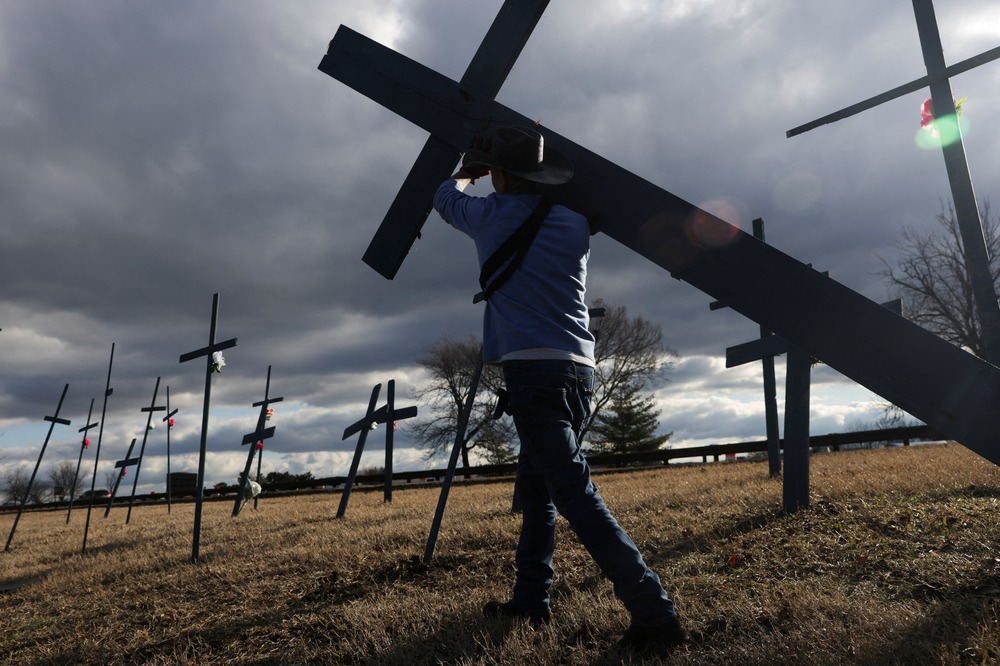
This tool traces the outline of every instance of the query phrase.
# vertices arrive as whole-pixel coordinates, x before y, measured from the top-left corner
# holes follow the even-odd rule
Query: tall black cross
[[[137,439],[133,438],[127,451],[125,458],[116,462],[114,467],[120,470],[117,476],[108,499],[105,512],[103,517],[107,518],[109,514],[116,496],[122,479],[125,477],[127,468],[138,464],[140,460],[138,457],[132,457],[132,453]]]
[[[110,384],[114,353],[116,343],[112,343],[102,409],[101,419],[99,423],[98,438],[95,454],[90,496],[88,503],[88,508],[82,547],[81,554],[86,554],[90,520],[93,506],[98,466],[99,459],[108,399],[113,393],[113,389]]]
[[[149,407],[143,407],[140,411],[148,414],[146,428],[144,429],[143,436],[133,481],[133,486],[126,518],[126,524],[129,523],[135,499],[136,491],[145,449],[149,433],[153,426],[152,421],[154,411],[155,412],[168,410],[165,405],[157,406],[156,400],[161,378],[157,377],[151,402]]]
[[[254,432],[244,435],[242,445],[250,445],[246,462],[244,469],[239,478],[239,485],[232,515],[237,516],[245,503],[244,494],[246,488],[250,482],[250,472],[255,455],[261,450],[264,440],[273,437],[275,430],[274,426],[264,427],[268,418],[269,404],[283,401],[283,397],[269,398],[269,391],[272,366],[268,365],[264,400],[251,404],[255,407],[260,407],[256,428]]]
[[[74,497],[78,482],[83,453],[89,448],[90,442],[88,438],[88,431],[99,424],[95,422],[91,424],[90,420],[93,412],[94,398],[92,398],[84,426],[77,431],[82,433],[81,444],[79,452],[78,461],[70,489],[69,504],[65,523],[69,524],[74,501]]]
[[[167,459],[166,474],[166,486],[168,514],[171,513],[172,490],[171,485],[171,456],[170,439],[173,422],[173,416],[177,414],[178,409],[170,410],[170,394],[169,385],[166,388],[166,405],[167,413],[162,420],[166,425],[167,430],[166,437],[166,455]]]
[[[587,215],[593,227],[771,331],[924,422],[999,465],[1000,449],[995,433],[1000,432],[1000,370],[928,332],[857,293],[683,199],[631,173],[549,129],[541,127],[546,143],[567,156],[576,166],[576,176],[568,183],[549,190],[551,200]],[[451,147],[453,157],[470,146],[473,136],[499,126],[532,125],[534,121],[496,102],[490,92],[451,80],[345,27],[340,28],[319,68],[414,123]],[[414,204],[409,210],[397,205],[398,215],[387,218],[366,256],[385,254],[390,267],[401,261],[400,247],[408,248],[413,237],[404,230],[421,228],[428,206]],[[428,181],[405,187],[397,199],[429,202],[438,183]],[[517,10],[512,3],[505,3],[494,28]],[[480,52],[505,38],[491,30]],[[499,50],[485,52],[484,58],[496,57]],[[389,277],[395,271],[379,269]]]
[[[219,296],[217,292],[213,297],[209,339],[209,343],[206,347],[181,355],[178,362],[183,363],[198,358],[205,357],[206,361],[205,372],[205,384],[197,482],[192,554],[192,561],[197,562],[199,554],[201,521],[202,513],[208,426],[211,390],[211,383],[213,372],[213,355],[226,349],[236,346],[238,340],[234,338],[221,342],[216,342],[216,337],[218,318]]]
[[[785,136],[792,137],[828,123],[834,122],[920,89],[930,87],[935,126],[943,128],[941,144],[964,250],[963,256],[970,281],[987,357],[995,364],[1000,364],[1000,309],[990,266],[990,259],[961,133],[957,120],[957,112],[950,82],[951,77],[983,64],[1000,58],[1000,46],[951,66],[946,65],[932,0],[912,0],[927,75],[788,131]]]
[[[54,416],[45,416],[44,420],[50,422],[48,432],[44,441],[36,464],[26,487],[17,513],[5,546],[5,552],[10,551],[10,546],[20,519],[31,492],[32,487],[47,446],[54,428],[56,424],[69,425],[72,421],[58,417],[69,386],[67,383],[63,390],[56,409]]]

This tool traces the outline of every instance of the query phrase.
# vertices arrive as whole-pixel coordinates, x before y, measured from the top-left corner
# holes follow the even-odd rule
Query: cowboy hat
[[[479,151],[469,150],[463,163],[463,168],[470,171],[476,168],[499,169],[529,181],[549,185],[561,184],[570,180],[574,173],[574,167],[568,158],[553,148],[545,146],[543,136],[533,128],[511,126],[498,128],[491,137],[492,146],[489,154]]]

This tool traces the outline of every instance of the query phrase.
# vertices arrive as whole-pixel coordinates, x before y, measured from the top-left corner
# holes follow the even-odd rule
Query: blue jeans
[[[549,591],[553,578],[552,561],[557,510],[565,518],[602,571],[613,583],[615,593],[632,615],[632,626],[651,626],[665,622],[677,614],[673,603],[661,585],[658,576],[647,567],[636,546],[609,511],[591,479],[589,466],[580,449],[579,432],[589,414],[594,382],[594,368],[567,361],[512,361],[502,364],[510,407],[521,444],[517,479],[523,513],[522,526],[516,553],[517,574],[512,599],[514,607],[529,615],[543,615],[549,613]]]

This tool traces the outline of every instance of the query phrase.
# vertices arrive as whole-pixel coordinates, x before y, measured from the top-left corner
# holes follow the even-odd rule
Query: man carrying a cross
[[[627,647],[671,647],[687,640],[673,603],[629,537],[609,511],[591,479],[589,466],[581,451],[579,433],[590,412],[594,381],[594,338],[588,329],[589,315],[584,300],[590,233],[586,217],[549,201],[543,187],[568,182],[574,173],[569,159],[545,145],[542,135],[534,128],[502,127],[494,132],[487,151],[471,149],[464,155],[463,166],[437,189],[433,205],[445,221],[474,239],[482,272],[476,302],[485,299],[483,361],[502,366],[512,414],[521,444],[518,467],[518,485],[523,511],[522,526],[515,557],[517,572],[511,600],[486,604],[484,614],[494,617],[521,617],[535,624],[549,620],[556,511],[563,515],[606,576],[631,615],[631,625],[621,642]],[[485,197],[470,197],[463,192],[476,178],[490,174],[495,193]]]

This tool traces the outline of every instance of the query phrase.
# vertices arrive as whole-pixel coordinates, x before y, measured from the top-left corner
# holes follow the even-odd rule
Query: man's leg
[[[632,615],[633,626],[659,625],[677,615],[672,602],[663,589],[656,574],[647,567],[634,543],[611,515],[590,478],[589,467],[581,452],[576,434],[589,412],[589,402],[593,384],[593,370],[572,363],[558,362],[524,362],[504,365],[513,414],[521,443],[521,457],[526,457],[532,469],[543,476],[553,503],[570,524],[605,575],[613,582],[615,592]]]
[[[531,471],[529,461],[523,457],[519,460],[518,482],[522,511],[522,525],[516,555],[517,575],[512,598],[514,606],[531,616],[547,616],[549,612],[549,591],[553,578],[552,558],[553,554],[556,511],[543,480],[538,474]]]

